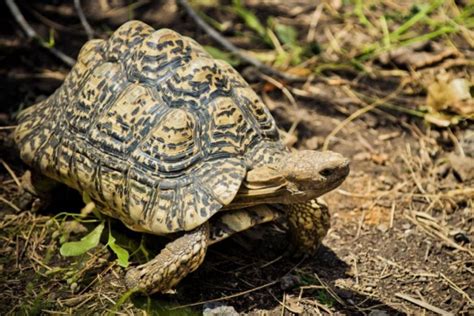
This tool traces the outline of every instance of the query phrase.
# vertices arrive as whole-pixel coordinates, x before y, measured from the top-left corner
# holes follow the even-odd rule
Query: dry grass
[[[308,78],[302,82],[283,79],[247,68],[239,59],[223,51],[169,0],[165,5],[148,1],[108,3],[82,0],[78,9],[86,18],[79,19],[73,4],[43,5],[33,1],[19,6],[42,40],[54,33],[54,49],[74,56],[87,37],[83,25],[90,24],[95,35],[104,37],[119,24],[130,18],[144,19],[155,27],[170,27],[215,48],[210,52],[234,63],[261,96],[286,134],[287,143],[296,148],[336,150],[352,158],[352,174],[341,188],[327,196],[332,211],[332,227],[318,256],[303,261],[282,256],[287,246],[283,223],[264,225],[212,247],[202,267],[179,284],[176,293],[144,297],[126,292],[123,282],[124,269],[117,265],[114,254],[102,245],[79,257],[65,258],[59,254],[60,243],[67,239],[78,239],[94,227],[96,220],[91,214],[86,220],[78,215],[83,204],[67,199],[40,213],[18,207],[22,191],[21,176],[27,168],[20,163],[8,134],[14,126],[14,116],[19,109],[34,102],[38,96],[51,94],[69,70],[33,43],[26,41],[14,19],[4,12],[10,28],[0,42],[7,66],[0,70],[4,83],[0,89],[0,100],[5,106],[0,113],[0,183],[0,314],[7,314],[119,314],[192,315],[221,303],[249,315],[269,315],[396,314],[416,314],[467,315],[474,312],[473,188],[474,133],[472,129],[472,98],[456,99],[433,90],[436,82],[445,90],[455,78],[473,83],[473,59],[472,8],[462,1],[429,1],[415,5],[410,1],[351,1],[296,2],[248,0],[219,6],[213,1],[191,1],[207,22],[246,54],[285,74]],[[122,246],[134,253],[131,258],[134,263],[156,252],[165,241],[129,232],[119,222],[112,222],[112,231]],[[428,90],[438,100],[428,101]]]

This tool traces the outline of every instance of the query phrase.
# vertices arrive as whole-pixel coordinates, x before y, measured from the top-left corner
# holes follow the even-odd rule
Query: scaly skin
[[[327,205],[325,203],[322,199],[315,199],[305,203],[299,203],[288,205],[288,221],[290,228],[290,233],[293,244],[299,254],[314,254],[319,247],[330,226],[330,217]]]
[[[316,199],[303,203],[298,203],[285,206],[280,205],[274,208],[264,205],[229,211],[211,222],[212,226],[210,234],[209,222],[186,234],[170,243],[152,260],[144,264],[129,270],[126,275],[126,286],[146,293],[165,292],[173,288],[187,275],[197,269],[204,259],[208,245],[218,242],[238,232],[243,231],[256,225],[275,220],[285,214],[277,209],[286,210],[293,247],[298,254],[307,255],[314,254],[319,247],[330,226],[330,219],[327,206],[322,199]]]
[[[132,268],[127,272],[125,280],[128,288],[134,289],[151,294],[155,292],[165,292],[173,288],[187,275],[195,270],[200,266],[204,259],[209,241],[209,224],[206,222],[195,230],[186,233],[181,237],[168,244],[155,258],[146,263],[136,267]]]

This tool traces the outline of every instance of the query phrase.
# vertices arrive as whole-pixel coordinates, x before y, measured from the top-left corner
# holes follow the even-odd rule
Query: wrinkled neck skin
[[[240,188],[235,198],[225,209],[236,209],[261,204],[287,204],[300,203],[308,201],[318,197],[338,187],[345,179],[349,173],[349,160],[338,153],[327,151],[323,152],[306,150],[288,153],[278,162],[257,167],[248,171],[247,175]]]

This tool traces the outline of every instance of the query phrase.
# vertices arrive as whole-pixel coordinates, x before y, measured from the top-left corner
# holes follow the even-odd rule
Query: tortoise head
[[[340,154],[329,151],[320,151],[305,150],[288,153],[276,162],[260,165],[248,171],[246,176],[235,199],[232,203],[232,207],[266,203],[279,203],[288,204],[304,202],[322,195],[336,188],[342,183],[349,173],[349,160]]]
[[[319,196],[334,189],[342,183],[349,173],[349,160],[338,153],[327,151],[316,151],[305,150],[290,153],[278,162],[276,169],[285,179],[288,183],[288,189],[296,194],[300,192],[305,192]]]

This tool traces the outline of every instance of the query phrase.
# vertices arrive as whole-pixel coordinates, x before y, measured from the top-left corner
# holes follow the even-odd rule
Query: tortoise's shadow
[[[312,301],[331,308],[335,311],[353,315],[364,315],[374,309],[384,312],[389,315],[403,314],[380,301],[363,294],[336,285],[336,280],[345,280],[354,278],[350,275],[350,266],[342,260],[328,247],[322,246],[313,257],[304,259],[283,255],[289,246],[285,232],[272,224],[264,224],[229,238],[215,245],[211,246],[204,262],[199,269],[181,281],[174,294],[152,296],[147,300],[148,308],[153,300],[164,302],[174,310],[183,312],[200,311],[209,306],[223,305],[232,306],[239,312],[248,312],[255,309],[272,310],[280,308],[279,316],[281,312],[281,302],[285,299]],[[137,295],[133,300],[143,307],[143,300]]]
[[[312,301],[331,308],[335,311],[351,315],[365,315],[364,311],[378,310],[390,315],[402,315],[403,313],[371,297],[337,285],[337,281],[352,280],[351,267],[331,249],[323,245],[314,256],[303,259],[286,255],[289,244],[286,232],[280,223],[267,223],[234,235],[210,247],[203,264],[180,282],[174,294],[158,294],[148,297],[136,294],[131,298],[135,306],[148,311],[150,315],[199,315],[204,308],[218,304],[232,306],[239,312],[249,312],[256,309],[263,310],[275,310],[280,308],[285,295],[297,301],[301,298],[307,301]],[[161,250],[169,240],[165,238],[130,231],[120,221],[111,219],[113,234],[119,243],[129,249],[137,249],[142,240],[151,258]],[[60,186],[58,198],[53,201],[51,209],[60,210],[73,204],[82,205],[81,197],[73,190]],[[132,259],[135,263],[147,260],[135,255]],[[281,310],[276,314],[281,315]]]

